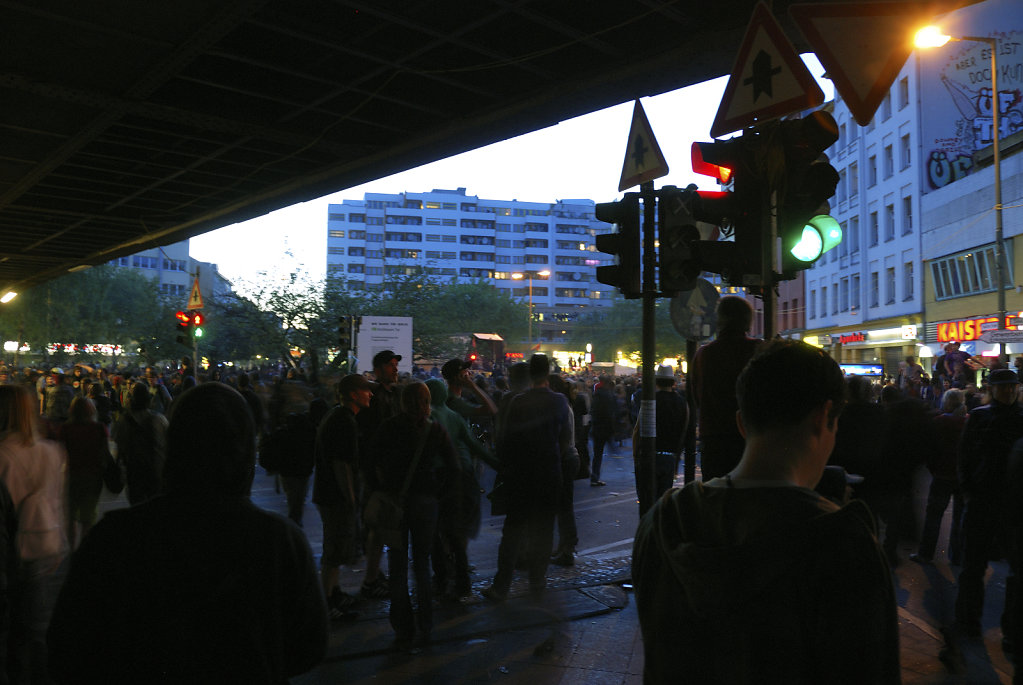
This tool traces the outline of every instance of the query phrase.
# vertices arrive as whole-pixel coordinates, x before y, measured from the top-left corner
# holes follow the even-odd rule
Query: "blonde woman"
[[[0,500],[5,506],[5,523],[16,521],[18,525],[4,525],[3,530],[2,573],[6,577],[9,617],[0,617],[0,625],[9,618],[10,634],[0,645],[0,669],[5,669],[8,682],[35,682],[46,677],[46,656],[45,635],[62,576],[59,571],[67,553],[63,504],[65,456],[60,444],[40,438],[37,423],[38,413],[31,392],[25,386],[3,385],[0,389]]]

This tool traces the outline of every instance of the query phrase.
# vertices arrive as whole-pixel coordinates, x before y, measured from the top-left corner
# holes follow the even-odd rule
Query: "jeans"
[[[556,505],[511,497],[504,524],[498,554],[498,569],[493,582],[494,588],[502,594],[507,594],[511,584],[514,569],[520,549],[525,552],[528,569],[530,591],[541,592],[546,586],[546,574],[553,542],[554,522],[557,511]]]
[[[925,518],[918,551],[918,555],[933,560],[942,519],[951,498],[953,504],[953,508],[948,550],[948,559],[955,564],[961,559],[961,525],[963,504],[957,481],[948,479],[934,478],[931,483],[927,500]]]
[[[390,622],[399,640],[411,640],[417,631],[427,637],[432,629],[432,609],[433,597],[431,579],[430,554],[436,530],[439,512],[438,498],[434,495],[409,493],[406,502],[401,541],[388,549],[390,604]],[[409,543],[410,537],[414,575],[417,611],[414,613],[409,591],[408,578]]]
[[[308,491],[310,476],[282,476],[280,478],[281,484],[286,496],[288,508],[288,518],[294,522],[301,528],[305,501]]]
[[[596,482],[600,480],[602,462],[605,446],[608,443],[613,441],[613,432],[607,431],[593,431],[593,448],[592,463],[590,469],[590,478],[591,482]]]
[[[573,457],[562,460],[562,489],[557,514],[558,536],[558,551],[564,551],[573,552],[578,542],[578,534],[574,511],[574,479],[579,469],[579,457]]]
[[[678,459],[673,453],[657,452],[654,456],[654,473],[652,479],[647,468],[642,464],[642,458],[638,459],[634,470],[641,518],[663,493],[671,489],[677,471]]]
[[[966,503],[963,521],[963,560],[958,582],[959,588],[955,606],[956,622],[971,628],[979,628],[982,616],[985,590],[984,579],[989,560],[996,555],[996,547],[1005,542],[1004,529],[1001,513],[1003,508],[987,500],[983,494],[973,494]],[[1014,589],[1014,582],[1012,588],[1006,587],[1007,602]],[[1003,613],[1003,624],[1008,617]]]

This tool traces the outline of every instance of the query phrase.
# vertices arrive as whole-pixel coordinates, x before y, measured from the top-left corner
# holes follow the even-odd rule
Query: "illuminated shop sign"
[[[857,343],[866,342],[866,334],[863,332],[855,332],[857,333],[841,334],[839,337],[840,344]]]
[[[937,342],[944,343],[959,341],[969,341],[978,339],[981,334],[989,330],[997,330],[999,317],[995,316],[984,317],[937,323]]]

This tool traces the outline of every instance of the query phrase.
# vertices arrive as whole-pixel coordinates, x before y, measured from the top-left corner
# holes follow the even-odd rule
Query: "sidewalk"
[[[333,625],[329,657],[313,672],[292,680],[296,683],[527,683],[531,685],[612,683],[636,685],[642,682],[643,654],[638,619],[629,583],[627,565],[623,565],[615,578],[599,585],[580,585],[593,571],[582,558],[574,586],[566,579],[573,569],[552,572],[565,574],[539,604],[529,598],[524,586],[513,585],[512,597],[497,605],[478,596],[479,586],[466,604],[440,604],[435,615],[434,643],[417,654],[395,653],[391,648],[393,635],[386,616],[387,602],[363,602],[361,618],[351,623]],[[927,569],[905,561],[896,570],[902,673],[905,684],[1010,684],[1013,670],[1001,650],[999,629],[985,625],[984,639],[954,639],[947,666],[939,657],[946,642],[939,624],[932,616],[918,614],[900,604],[926,584]],[[1000,569],[995,569],[992,585],[997,586]]]

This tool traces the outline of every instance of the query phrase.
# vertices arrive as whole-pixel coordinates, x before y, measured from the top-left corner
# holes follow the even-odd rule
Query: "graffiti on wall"
[[[1023,129],[1023,32],[1014,31],[997,35],[998,93],[996,98],[992,93],[990,64],[991,50],[989,44],[964,40],[948,44],[950,49],[939,66],[938,80],[941,85],[938,96],[942,114],[941,131],[924,146],[926,180],[931,189],[941,188],[969,174],[974,166],[972,153],[993,144],[995,106],[999,115],[999,134],[1002,139]],[[938,128],[929,128],[937,134]]]

